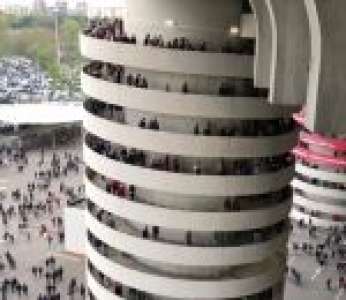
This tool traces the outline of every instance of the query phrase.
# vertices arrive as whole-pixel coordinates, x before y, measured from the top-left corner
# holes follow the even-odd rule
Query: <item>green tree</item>
[[[60,30],[60,34],[62,51],[62,56],[63,62],[67,63],[70,66],[80,62],[79,43],[78,41],[80,29],[80,25],[75,19],[67,18],[63,23]]]
[[[8,35],[9,25],[7,16],[3,15],[0,15],[0,56],[8,54],[7,53]]]
[[[51,76],[56,87],[68,89],[70,92],[79,91],[79,80],[81,61],[82,60],[79,51],[79,34],[80,30],[87,21],[85,17],[59,17],[59,29],[60,47],[62,55],[61,65],[57,65],[57,53],[55,35],[55,17],[46,15],[28,16],[24,17],[20,16],[10,16],[0,15],[0,56],[5,55],[19,55],[28,57],[34,60]]]

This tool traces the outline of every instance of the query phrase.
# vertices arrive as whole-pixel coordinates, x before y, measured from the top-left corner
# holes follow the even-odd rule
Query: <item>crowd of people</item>
[[[285,221],[260,229],[235,232],[229,231],[225,231],[221,232],[217,231],[212,232],[192,231],[185,231],[183,230],[162,228],[157,225],[152,225],[137,223],[133,223],[129,220],[125,219],[103,209],[90,201],[88,204],[88,210],[91,215],[101,223],[119,232],[145,239],[150,239],[164,243],[175,244],[181,244],[189,246],[224,247],[229,247],[257,243],[262,243],[274,238],[284,232],[287,227]]]
[[[145,89],[149,87],[149,83],[145,76],[139,73],[135,74],[129,73],[125,75],[125,68],[120,65],[114,65],[109,63],[105,63],[94,61],[84,67],[84,72],[89,75],[94,77],[115,83],[120,84],[125,84],[131,87],[141,88]]]
[[[322,279],[315,279],[316,275],[309,279],[304,273],[304,271],[300,266],[293,263],[292,265],[288,267],[289,274],[297,285],[304,286],[307,282],[316,280],[317,281],[324,280],[322,287],[328,291],[335,292],[345,291],[346,287],[346,266],[345,262],[346,254],[346,226],[341,226],[319,227],[315,225],[311,217],[308,221],[301,219],[293,223],[292,228],[294,229],[295,233],[290,243],[290,247],[291,255],[299,255],[313,260],[317,269],[316,274],[321,274],[326,271],[327,276],[323,276]],[[307,237],[302,239],[302,234]]]
[[[61,293],[57,291],[57,285],[62,282],[63,278],[63,266],[56,267],[56,261],[55,257],[51,256],[45,259],[45,266],[36,266],[36,265],[32,267],[32,275],[34,276],[34,280],[39,280],[44,278],[45,282],[45,292],[38,295],[38,300],[58,300],[62,299]]]
[[[210,205],[205,209],[196,207],[195,211],[231,211],[236,212],[250,210],[255,208],[267,207],[279,204],[291,198],[292,192],[289,187],[285,187],[280,190],[265,194],[255,195],[246,195],[222,197],[220,202],[215,202],[215,207],[212,209]],[[117,179],[105,177],[90,168],[86,168],[86,177],[89,181],[100,189],[117,197],[131,201],[141,202],[151,206],[150,199],[146,199],[145,197],[141,196],[137,186],[125,183]],[[221,202],[221,205],[217,204]],[[165,204],[159,204],[163,206]]]
[[[311,216],[313,218],[317,218],[325,221],[334,222],[338,222],[341,224],[346,222],[346,217],[341,210],[340,213],[335,213],[337,212],[332,213],[327,211],[323,211],[317,208],[313,207],[306,206],[296,203],[294,203],[294,208],[299,212],[303,214]],[[294,188],[294,194],[301,197],[308,199],[309,199],[313,196],[312,195],[298,188]]]
[[[0,58],[0,103],[28,103],[34,101],[39,101],[45,96],[51,95],[50,80],[51,80],[48,76],[39,66],[36,62],[28,58],[14,56],[12,57],[6,57]]]
[[[186,133],[197,135],[209,136],[250,137],[275,136],[294,131],[295,127],[294,121],[290,118],[277,118],[279,119],[265,120],[227,120],[227,124],[225,121],[223,123],[219,124],[218,120],[202,119],[196,121],[194,126],[186,126]],[[84,108],[89,112],[100,117],[123,124],[129,124],[127,111],[124,107],[112,104],[109,104],[89,97],[84,104]],[[142,117],[140,117],[137,124],[139,128],[155,130],[160,130],[160,123],[166,125],[162,131],[175,132],[181,132],[182,130],[180,125],[177,130],[175,124],[182,124],[182,120],[165,116],[155,117],[145,117],[142,112]],[[131,109],[130,113],[134,114],[137,112]],[[190,121],[187,118],[186,122]],[[188,125],[192,122],[186,124]]]
[[[18,279],[14,277],[15,278],[6,278],[0,283],[0,287],[2,299],[7,299],[8,295],[15,295],[15,294],[20,297],[23,296],[28,296],[29,290],[28,285],[25,283],[21,283]]]
[[[92,61],[83,68],[84,73],[96,78],[115,83],[127,85],[132,87],[148,89],[149,87],[149,81],[146,76],[138,72],[135,74],[126,71],[124,66],[111,64],[98,61]],[[267,97],[267,90],[263,89],[255,88],[252,79],[236,78],[230,78],[226,81],[222,81],[218,87],[218,96],[227,97]],[[197,90],[193,90],[187,80],[183,79],[179,90],[175,90],[175,92],[180,92],[184,94],[200,94]],[[167,92],[171,92],[173,91],[169,82],[168,82],[159,89]],[[214,92],[210,92],[210,94],[214,94]]]
[[[64,227],[64,221],[61,215],[61,210],[71,195],[71,189],[76,192],[81,190],[81,186],[69,187],[63,182],[70,176],[79,176],[81,161],[78,155],[73,155],[70,151],[58,152],[47,150],[43,147],[39,150],[35,150],[35,160],[31,160],[33,154],[20,147],[3,144],[0,148],[0,172],[12,172],[19,178],[25,178],[24,182],[20,180],[10,185],[18,187],[0,192],[0,216],[3,224],[2,237],[4,245],[8,250],[4,251],[5,261],[0,260],[0,277],[2,272],[7,273],[13,277],[6,276],[0,284],[2,299],[12,299],[12,294],[16,294],[20,297],[29,297],[33,300],[54,300],[67,299],[70,295],[78,293],[85,300],[86,290],[82,282],[78,287],[75,279],[71,279],[74,283],[65,293],[63,283],[65,268],[63,264],[58,265],[58,261],[54,256],[47,254],[57,248],[63,248],[65,238]],[[37,239],[42,242],[46,241],[47,257],[43,263],[34,263],[31,268],[32,278],[23,280],[22,267],[19,262],[24,258],[18,258],[16,247],[25,242],[30,259],[30,245],[38,244]],[[44,290],[39,291],[39,286],[45,286]],[[60,190],[55,187],[60,185]],[[23,174],[33,174],[28,176]]]
[[[327,171],[327,172],[332,170],[333,172],[338,173],[346,174],[346,168],[343,166],[334,165],[336,166],[330,166],[326,164],[318,164],[318,162],[310,161],[303,157],[296,156],[296,159],[297,163],[301,164],[301,165],[309,167],[314,169]],[[345,155],[339,156],[340,157],[345,158]],[[338,156],[333,156],[336,157]]]
[[[343,191],[346,190],[346,183],[335,182],[319,179],[321,178],[314,178],[300,173],[296,173],[296,178],[304,182],[311,184],[315,186],[324,187],[332,189],[335,189]]]
[[[151,35],[149,32],[145,37],[143,43],[144,46],[148,46],[161,48],[172,49],[190,51],[199,51],[203,52],[207,51],[207,43],[203,41],[203,42],[193,44],[188,38],[182,37],[179,38],[177,37],[171,40],[167,41],[165,41],[162,35]]]
[[[126,84],[129,86],[139,88],[147,88],[149,87],[147,79],[143,75],[139,73],[135,74],[130,73],[126,75],[124,67],[120,65],[114,65],[109,63],[105,63],[94,61],[84,67],[84,72],[94,77],[98,78],[115,83],[120,84]]]
[[[229,37],[227,42],[226,42],[220,47],[216,47],[205,41],[192,41],[186,37],[176,37],[171,39],[165,40],[162,34],[157,34],[147,33],[143,40],[143,45],[147,46],[184,51],[217,52],[242,54],[247,55],[254,55],[255,40],[254,39],[235,36]],[[130,35],[126,33],[124,20],[120,18],[95,18],[90,20],[87,26],[83,31],[85,35],[99,39],[103,39],[116,42],[120,42],[132,44],[137,44],[137,38],[135,34]]]
[[[85,136],[85,142],[88,147],[97,153],[110,159],[122,162],[130,165],[134,165],[153,169],[177,173],[189,173],[197,175],[255,175],[275,172],[293,165],[294,160],[291,154],[287,153],[281,155],[270,157],[265,157],[246,159],[228,159],[224,158],[216,159],[206,159],[200,160],[193,158],[174,156],[166,154],[160,154],[127,147],[117,144],[112,143],[89,133]]]
[[[223,53],[233,53],[247,55],[254,55],[254,49],[255,43],[254,39],[239,37],[233,37],[229,38],[229,41],[224,44],[220,49],[214,49],[210,46],[211,45],[207,46],[207,42],[203,41],[199,42],[191,42],[188,38],[184,37],[176,37],[167,41],[166,42],[161,34],[157,35],[152,35],[149,33],[145,35],[143,46],[148,46],[169,49],[184,51],[198,51],[202,52],[211,51],[219,51]]]
[[[138,290],[134,288],[129,288],[125,286],[121,283],[120,282],[116,282],[112,279],[101,272],[89,261],[88,264],[88,269],[93,278],[106,289],[118,296],[127,299],[138,299],[145,300],[150,299],[151,296],[147,293]],[[95,295],[91,294],[90,296],[90,300],[95,300],[97,299]]]
[[[113,279],[103,273],[99,270],[89,261],[88,264],[88,269],[90,273],[97,282],[106,289],[112,293],[120,297],[125,299],[148,300],[155,298],[155,295],[145,292],[139,290],[125,285],[119,282],[114,281]],[[272,298],[272,290],[271,288],[250,297],[253,300],[267,300]],[[97,300],[96,296],[91,294],[90,296],[90,300]]]
[[[136,44],[137,42],[136,36],[134,35],[129,36],[125,31],[124,21],[120,18],[116,18],[112,19],[108,18],[96,18],[94,19],[90,19],[87,26],[83,31],[85,35],[99,39],[103,39],[111,41],[126,43],[132,44]]]
[[[79,158],[75,157],[73,159],[71,154],[65,153],[66,164],[62,165],[58,156],[54,152],[50,164],[50,168],[44,170],[42,167],[44,163],[44,151],[42,148],[41,153],[42,158],[38,164],[38,170],[34,172],[34,178],[28,182],[26,189],[16,189],[11,192],[11,197],[14,203],[9,205],[6,209],[0,202],[0,211],[3,225],[7,225],[9,221],[15,218],[18,222],[18,228],[25,230],[29,225],[29,217],[31,216],[38,221],[42,215],[47,214],[51,216],[52,224],[57,232],[57,240],[62,244],[64,240],[63,218],[54,216],[54,212],[55,208],[60,208],[61,204],[61,199],[51,191],[49,189],[53,177],[56,178],[67,177],[68,173],[73,172],[78,174],[79,170],[78,164],[80,163]],[[5,152],[0,150],[0,153],[5,161],[11,160],[18,165],[18,172],[23,172],[24,168],[29,167],[29,162],[25,152],[22,148],[12,153],[11,149],[7,149]],[[50,246],[53,240],[53,236],[47,229],[46,224],[41,224],[39,233],[41,237],[45,237]],[[3,235],[4,240],[9,240],[13,245],[14,241],[14,235],[6,229]],[[43,191],[47,193],[47,197],[43,200],[39,200],[37,194]],[[27,239],[30,240],[30,235],[28,232]]]

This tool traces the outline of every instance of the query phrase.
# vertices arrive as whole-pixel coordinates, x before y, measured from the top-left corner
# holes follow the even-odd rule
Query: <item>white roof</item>
[[[29,104],[4,104],[0,105],[0,121],[15,125],[50,125],[64,123],[82,122],[83,118],[83,106],[81,102],[64,103],[58,102],[45,102],[47,103]]]

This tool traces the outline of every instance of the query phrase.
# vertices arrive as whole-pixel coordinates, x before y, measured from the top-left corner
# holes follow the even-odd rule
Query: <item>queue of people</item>
[[[107,18],[103,18],[99,19],[98,18],[94,19],[91,19],[88,23],[87,27],[82,31],[85,35],[99,39],[103,39],[111,41],[132,44],[137,44],[136,36],[133,34],[129,36],[125,30],[124,21],[120,18],[111,19]]]
[[[122,162],[126,164],[132,165],[164,171],[178,173],[186,173],[198,175],[254,175],[277,172],[294,164],[294,160],[291,154],[287,153],[272,157],[266,157],[243,159],[228,159],[224,158],[216,159],[206,159],[200,160],[193,158],[174,156],[166,154],[160,154],[127,147],[106,141],[99,137],[88,132],[85,137],[85,142],[88,147],[97,153],[110,159]]]
[[[254,55],[255,40],[250,38],[238,37],[234,36],[229,38],[220,48],[209,45],[204,41],[199,41],[191,42],[188,38],[184,37],[176,37],[167,41],[165,41],[162,35],[153,35],[148,32],[145,36],[143,43],[144,46],[148,46],[169,49],[184,51],[216,52],[229,53],[239,54],[244,55]]]
[[[255,39],[236,36],[228,37],[227,41],[220,46],[215,46],[202,40],[200,41],[191,41],[186,37],[176,37],[166,40],[164,38],[162,34],[157,34],[147,33],[143,40],[143,46],[155,47],[175,50],[186,51],[214,52],[231,53],[247,55],[254,55],[255,43]],[[125,28],[125,23],[123,19],[119,18],[95,18],[90,19],[86,27],[83,31],[85,35],[99,39],[104,39],[110,41],[127,43],[132,44],[137,44],[137,38],[135,34],[127,35]]]
[[[114,65],[109,63],[105,63],[94,61],[87,65],[83,67],[83,71],[87,74],[94,77],[115,83],[120,84],[125,84],[131,87],[141,88],[145,89],[149,87],[148,81],[145,76],[139,73],[135,74],[129,73],[125,75],[125,70],[123,66],[119,65]]]
[[[83,72],[95,78],[114,83],[127,85],[132,87],[148,89],[149,87],[149,81],[146,76],[139,71],[135,73],[126,72],[125,67],[121,65],[117,65],[98,61],[92,61],[83,67]],[[217,95],[221,97],[259,97],[266,98],[268,94],[267,89],[254,88],[253,79],[235,78],[228,78],[227,81],[221,80],[217,87]],[[189,82],[182,78],[180,86],[177,90],[173,90],[169,82],[168,82],[157,89],[167,92],[179,92],[183,94],[202,94],[195,88],[194,90]],[[210,94],[214,95],[215,91],[210,91]],[[162,73],[157,75],[162,77]]]
[[[104,242],[98,238],[92,233],[88,230],[88,241],[91,247],[101,255],[114,262],[114,263],[126,266],[133,266],[133,263],[136,263],[138,265],[142,265],[142,271],[146,266],[141,259],[139,262],[136,256],[123,252],[108,245]],[[234,276],[234,269],[229,269],[222,272],[217,272],[212,274],[204,275],[203,273],[199,274],[195,273],[193,278],[203,279],[207,279],[212,280],[218,278],[222,278],[230,276]],[[170,271],[161,270],[153,266],[147,270],[150,270],[154,269],[156,273],[160,273],[165,276],[172,276],[173,275]],[[244,266],[245,270],[248,266]]]
[[[333,189],[342,190],[342,191],[346,190],[346,183],[337,182],[333,182],[325,180],[323,180],[319,178],[314,178],[300,173],[296,173],[296,178],[307,183],[311,184],[315,186],[323,187]]]
[[[303,214],[308,215],[312,218],[316,218],[325,221],[333,222],[337,222],[341,224],[346,222],[346,217],[341,210],[340,213],[333,212],[335,213],[326,212],[316,209],[312,207],[308,207],[295,203],[293,206],[297,211]],[[307,198],[305,199],[309,199],[309,195],[305,193],[301,190],[296,188],[295,190],[295,194]]]
[[[181,244],[189,246],[212,247],[236,247],[242,245],[247,245],[255,243],[262,243],[272,239],[284,232],[287,228],[287,224],[283,221],[268,227],[260,229],[235,232],[229,231],[202,232],[196,231],[182,231],[184,230],[162,228],[158,225],[152,225],[136,223],[135,224],[128,220],[120,217],[110,212],[106,211],[89,200],[88,206],[88,210],[91,215],[101,223],[119,232],[145,239],[149,239],[171,244]]]
[[[144,292],[132,287],[129,287],[121,283],[114,280],[100,271],[91,261],[88,261],[88,270],[95,280],[102,286],[109,291],[117,296],[125,299],[148,300],[155,298],[155,295],[151,294],[147,292]],[[271,299],[272,295],[272,287],[256,294],[251,296],[251,300],[266,300]],[[90,292],[90,300],[97,300],[96,296]]]
[[[265,120],[228,120],[220,125],[218,124],[218,120],[213,120],[205,119],[197,120],[192,129],[191,123],[186,120],[187,124],[185,133],[206,136],[240,137],[252,137],[275,136],[284,134],[293,131],[295,127],[294,121],[290,118],[277,118],[279,119]],[[89,112],[99,117],[100,117],[123,124],[130,124],[129,115],[126,108],[118,105],[109,104],[89,97],[84,104],[84,108]],[[174,132],[182,132],[181,126],[175,125],[184,121],[180,120],[176,122],[176,118],[170,118],[166,116],[154,117],[146,117],[142,115],[137,123],[138,127],[143,129],[160,130],[160,123],[162,123],[166,126],[161,131]],[[136,111],[132,110],[128,112],[134,115]]]
[[[298,156],[296,156],[296,160],[298,163],[311,168],[316,169],[327,171],[332,171],[336,173],[339,173],[346,174],[346,168],[344,167],[335,166],[331,167],[327,165],[315,163],[315,162],[308,161],[308,160]]]
[[[146,119],[147,118],[141,118],[141,119],[138,123],[138,127],[143,129],[158,130],[160,129],[160,125],[158,120],[157,118],[151,119],[148,123]]]
[[[199,51],[204,52],[208,50],[207,47],[207,43],[203,41],[203,42],[193,44],[188,38],[184,37],[179,37],[181,38],[176,37],[171,40],[165,41],[162,35],[152,35],[149,33],[145,35],[145,37],[143,43],[144,46],[148,46],[162,48],[179,50],[190,51]]]

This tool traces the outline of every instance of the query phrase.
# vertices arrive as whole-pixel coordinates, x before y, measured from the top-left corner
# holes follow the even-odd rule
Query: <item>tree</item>
[[[79,79],[81,64],[81,57],[79,51],[79,33],[81,28],[88,21],[83,17],[60,17],[59,20],[59,32],[62,54],[62,64],[57,66],[57,52],[55,38],[55,24],[53,16],[14,16],[0,15],[0,56],[7,55],[17,55],[29,57],[39,64],[41,68],[47,72],[53,80],[53,83],[57,86],[67,89],[72,92],[79,91]]]
[[[64,79],[64,84],[66,89],[68,89],[70,93],[78,91],[80,87],[79,82],[80,82],[80,78],[81,62],[82,60],[79,49],[79,34],[82,27],[86,22],[85,18],[68,17],[64,18],[63,22],[60,28],[60,36],[62,55],[62,64],[61,68]]]
[[[3,15],[0,14],[0,56],[8,54],[7,53],[7,46],[6,46],[8,42],[8,31],[9,27],[8,20],[7,16]]]
[[[79,45],[78,41],[80,29],[80,24],[76,20],[68,18],[63,23],[61,27],[60,34],[62,49],[62,57],[64,62],[71,66],[72,65],[80,62]]]

